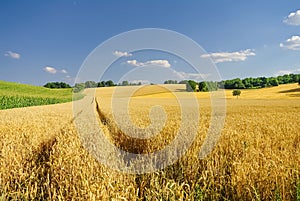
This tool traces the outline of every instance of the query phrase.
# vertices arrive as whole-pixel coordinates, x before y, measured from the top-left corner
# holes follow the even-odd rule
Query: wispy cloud
[[[15,59],[20,59],[21,55],[18,53],[10,51],[6,51],[6,54],[5,52],[4,56],[9,57]]]
[[[193,80],[197,80],[197,81],[205,79],[210,76],[210,74],[200,73],[188,73],[180,71],[172,70],[174,75],[177,77],[179,78],[177,79],[184,80],[189,80],[189,79]]]
[[[52,74],[56,74],[57,72],[57,70],[53,67],[49,66],[45,66],[47,67],[44,67],[44,71],[46,71],[48,73]]]
[[[280,47],[285,49],[294,50],[300,50],[300,37],[298,36],[292,36],[292,37],[286,40],[285,42],[281,43],[280,42]]]
[[[255,50],[247,49],[245,50],[243,50],[235,52],[220,52],[205,54],[201,55],[202,58],[211,58],[215,63],[240,61],[244,61],[250,56],[254,56],[256,55],[254,51]]]
[[[195,80],[201,80],[205,79],[210,76],[210,74],[202,73],[190,73],[182,71],[176,71],[175,69],[171,68],[171,65],[168,60],[151,60],[144,62],[140,62],[136,60],[128,60],[127,63],[128,64],[132,66],[139,67],[147,66],[152,65],[160,66],[168,69],[169,71],[170,69],[170,76],[175,78],[173,79],[184,80],[190,80],[188,79]]]
[[[128,52],[116,51],[114,51],[113,54],[114,55],[118,57],[124,57],[122,56],[127,57],[133,56],[132,55],[132,54]]]
[[[65,74],[69,73],[64,69],[63,68],[60,72],[64,74]]]
[[[164,67],[168,68],[171,67],[171,66],[168,60],[151,60],[144,62],[139,62],[136,60],[128,60],[127,63],[128,64],[132,66],[139,67],[147,66],[152,65]]]
[[[276,74],[275,72],[275,76],[283,75],[288,74],[299,74],[300,72],[300,67],[299,69],[285,70],[279,70]]]
[[[130,80],[129,82],[133,84],[137,84],[141,83],[142,85],[149,84],[150,84],[150,81],[148,80]]]
[[[299,26],[300,24],[300,10],[295,11],[297,12],[292,12],[282,21],[285,23],[289,25]]]
[[[63,81],[72,85],[74,84],[75,78],[69,75],[67,75],[61,79],[63,80]]]

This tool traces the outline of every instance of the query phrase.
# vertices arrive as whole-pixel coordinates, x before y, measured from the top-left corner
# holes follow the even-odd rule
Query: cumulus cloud
[[[244,61],[250,56],[254,56],[256,55],[253,50],[249,49],[245,49],[247,50],[243,50],[235,52],[218,52],[214,53],[206,54],[201,55],[202,58],[210,58],[216,63],[227,62],[240,61]]]
[[[56,74],[57,72],[57,70],[53,67],[49,66],[47,66],[44,68],[44,72],[45,71],[48,73],[52,74]]]
[[[10,51],[6,51],[6,54],[5,52],[4,56],[9,57],[15,59],[20,59],[21,55],[18,53]]]
[[[300,50],[300,37],[298,36],[292,36],[292,37],[286,40],[285,42],[281,43],[280,42],[280,47],[285,49],[294,50]]]
[[[44,71],[51,74],[55,74],[58,73],[63,74],[68,74],[67,70],[53,67],[54,66],[47,66],[43,68]],[[65,75],[67,76],[69,75]]]
[[[141,67],[145,66],[154,65],[168,68],[171,67],[171,66],[168,60],[151,60],[144,62],[139,62],[136,60],[128,60],[127,63],[128,64],[132,66]]]
[[[127,63],[128,64],[132,66],[141,66],[141,62],[137,62],[137,60],[128,60]]]
[[[297,12],[292,12],[282,21],[285,23],[289,25],[299,26],[300,24],[300,10],[295,11]]]
[[[118,57],[124,57],[122,56],[127,57],[132,56],[132,54],[128,52],[116,51],[114,51],[113,54],[114,55]]]

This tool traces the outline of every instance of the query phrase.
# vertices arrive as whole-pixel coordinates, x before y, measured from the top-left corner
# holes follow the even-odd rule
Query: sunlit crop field
[[[226,91],[226,115],[225,124],[217,145],[211,153],[204,159],[199,159],[198,154],[207,132],[210,123],[211,113],[211,105],[208,92],[194,92],[199,104],[200,121],[197,130],[197,136],[192,145],[184,156],[171,166],[156,172],[138,175],[119,172],[104,166],[92,157],[83,147],[75,129],[71,103],[4,110],[0,110],[0,200],[30,200],[34,199],[65,200],[228,200],[300,200],[300,99],[299,84],[290,84],[277,87],[254,90],[242,90],[240,98],[233,97],[230,90]],[[192,94],[184,91],[184,86],[174,85],[171,93],[162,86],[150,86],[137,89],[128,103],[128,112],[130,120],[137,127],[144,128],[152,124],[149,114],[152,107],[159,106],[152,119],[158,121],[163,111],[167,120],[158,135],[148,140],[139,140],[130,138],[118,128],[113,118],[113,108],[111,103],[115,88],[101,88],[96,91],[96,102],[98,106],[99,126],[104,129],[105,134],[114,145],[127,151],[144,154],[151,153],[164,147],[172,141],[176,135],[182,119],[176,96],[188,97]],[[116,104],[123,97],[122,90],[127,94],[128,87],[119,87],[119,93],[115,95]],[[128,118],[125,113],[123,118]]]
[[[43,87],[23,84],[3,81],[0,80],[0,110],[13,108],[26,107],[40,105],[46,105],[59,103],[63,103],[72,101],[72,89],[69,88],[65,89],[51,89]],[[83,97],[79,94],[76,96],[74,96],[74,99],[80,99]]]

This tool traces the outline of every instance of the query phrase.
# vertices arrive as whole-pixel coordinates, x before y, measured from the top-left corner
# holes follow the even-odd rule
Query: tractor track
[[[123,150],[131,153],[138,154],[144,154],[149,153],[154,150],[150,150],[149,143],[150,145],[150,140],[148,139],[144,139],[132,138],[127,135],[121,130],[118,127],[114,121],[109,118],[101,111],[99,103],[95,97],[95,104],[96,108],[95,108],[98,115],[98,117],[101,123],[104,127],[106,127],[109,132],[109,137],[114,145]]]

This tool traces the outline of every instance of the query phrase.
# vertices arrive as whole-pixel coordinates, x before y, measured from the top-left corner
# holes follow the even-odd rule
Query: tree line
[[[300,85],[300,74],[287,74],[282,76],[272,77],[245,78],[243,79],[237,78],[229,80],[225,80],[220,82],[210,81],[203,81],[198,83],[193,80],[187,80],[184,82],[182,81],[178,83],[182,83],[186,84],[186,91],[200,91],[204,92],[211,91],[215,91],[219,89],[219,88],[228,89],[249,89],[262,88],[274,86],[277,86],[281,84],[296,83],[298,82]]]
[[[63,82],[48,82],[50,83],[46,83],[44,86],[44,87],[49,88],[70,88],[72,87],[68,84]]]
[[[142,85],[142,83],[141,82],[133,83],[130,82],[125,80],[126,81],[122,81],[122,83],[115,84],[112,80],[107,80],[109,81],[102,81],[98,82],[92,81],[87,81],[83,83],[76,83],[74,87],[74,92],[78,92],[86,88],[106,87],[119,86],[133,86]]]
[[[107,80],[109,81],[102,81],[98,82],[92,81],[87,81],[83,83],[76,83],[73,90],[75,93],[80,91],[86,88],[90,88],[103,87],[109,87],[116,86],[114,82],[111,80]]]
[[[78,92],[86,88],[106,87],[119,86],[131,86],[142,85],[142,83],[140,82],[136,82],[122,81],[122,83],[115,84],[112,80],[107,80],[109,81],[102,81],[98,82],[92,81],[87,81],[83,83],[76,83],[74,87],[73,88],[74,92]],[[63,82],[49,82],[45,84],[44,87],[49,88],[72,88],[70,85]]]
[[[214,81],[205,81],[197,82],[193,80],[183,80],[178,82],[177,80],[166,80],[163,84],[186,84],[186,91],[200,91],[204,92],[211,91],[215,91],[220,88],[227,89],[245,89],[262,88],[274,86],[277,86],[281,84],[296,83],[298,82],[300,85],[300,74],[285,74],[287,75],[282,75],[275,77],[268,77],[246,78],[242,79],[238,78],[218,82]],[[83,83],[76,83],[73,88],[74,92],[78,92],[86,88],[106,87],[119,86],[127,86],[142,85],[142,82],[135,83],[131,83],[128,81],[122,81],[122,83],[115,84],[111,79],[107,81],[102,81],[98,82],[92,81],[87,81]],[[44,85],[44,87],[51,88],[71,88],[70,85],[63,82],[49,82]]]
[[[300,75],[300,74],[288,74],[284,75],[275,77],[264,77],[252,78],[248,78],[242,79],[242,80],[238,78],[230,80],[222,81],[221,86],[223,85],[225,89],[242,89],[259,88],[263,88],[273,86],[277,86],[280,84],[296,83],[299,81]]]

